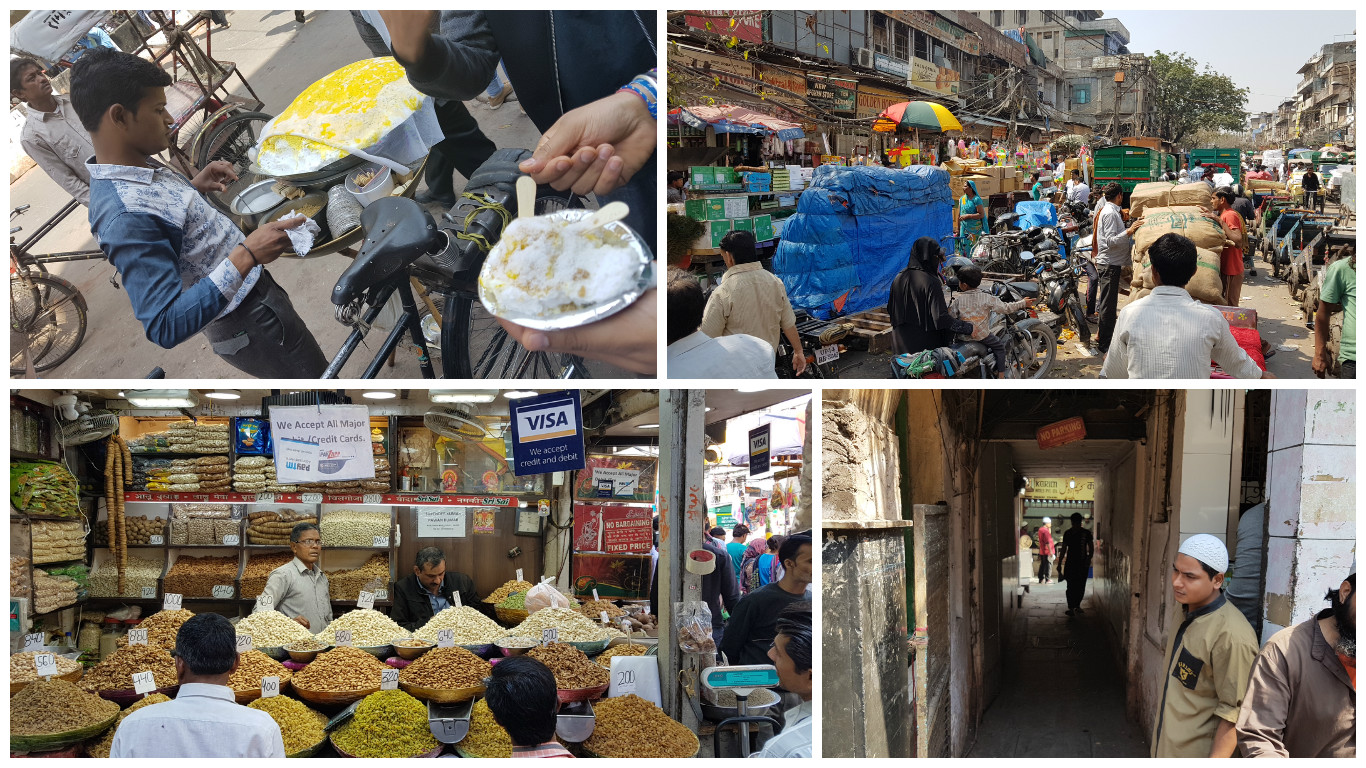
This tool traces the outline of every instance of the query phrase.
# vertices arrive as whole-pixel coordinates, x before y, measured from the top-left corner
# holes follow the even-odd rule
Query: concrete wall
[[[1129,619],[1133,604],[1132,591],[1134,543],[1136,478],[1139,451],[1136,446],[1111,465],[1097,482],[1098,490],[1093,532],[1097,541],[1096,557],[1093,563],[1094,575],[1091,590],[1098,603],[1121,669],[1127,652]]]
[[[1306,620],[1326,606],[1323,598],[1328,589],[1337,587],[1349,572],[1356,555],[1356,509],[1355,392],[1350,390],[1276,390],[1272,396],[1267,485],[1268,527],[1266,585],[1263,642],[1280,629]]]
[[[1015,520],[1014,474],[1009,447],[1002,443],[989,443],[982,446],[978,479],[979,541],[981,546],[982,648],[983,661],[982,700],[986,706],[999,694],[1003,672],[1003,648],[1007,646],[1009,631],[1014,621],[1018,578],[1018,526]]]
[[[822,408],[822,518],[828,520],[897,520],[901,518],[897,475],[898,445],[892,421],[899,392],[882,390],[825,390]]]

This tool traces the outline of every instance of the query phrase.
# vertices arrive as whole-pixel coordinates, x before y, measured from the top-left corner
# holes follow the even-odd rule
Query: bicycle
[[[11,375],[33,375],[53,369],[70,358],[83,342],[87,329],[88,306],[84,297],[76,286],[58,276],[46,274],[43,264],[27,254],[26,248],[49,230],[43,230],[18,245],[13,237],[23,229],[19,226],[11,226],[10,303],[11,326],[10,339]],[[11,220],[27,211],[30,206],[26,205],[11,210]]]
[[[587,375],[581,357],[528,351],[521,347],[483,307],[478,298],[478,276],[485,257],[516,213],[515,180],[522,174],[516,165],[532,153],[524,149],[498,149],[471,177],[456,206],[436,220],[410,198],[386,197],[365,208],[361,220],[364,238],[358,255],[337,281],[331,294],[337,320],[353,329],[321,377],[335,379],[396,293],[401,307],[400,316],[361,376],[373,379],[407,334],[415,348],[423,378],[435,378],[436,372],[431,359],[433,346],[441,353],[441,374],[448,378],[579,378]],[[569,207],[583,207],[581,198],[538,190],[537,215]],[[426,324],[418,294],[436,323],[439,342],[432,345],[424,331]],[[440,296],[442,307],[438,317],[429,294]]]

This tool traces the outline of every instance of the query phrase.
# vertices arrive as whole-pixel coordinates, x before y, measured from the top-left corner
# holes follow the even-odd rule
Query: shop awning
[[[805,138],[804,132],[798,124],[785,120],[756,112],[744,107],[724,104],[712,106],[692,106],[670,110],[668,114],[670,122],[681,122],[697,129],[704,129],[711,125],[717,133],[774,134],[780,140],[785,141]]]

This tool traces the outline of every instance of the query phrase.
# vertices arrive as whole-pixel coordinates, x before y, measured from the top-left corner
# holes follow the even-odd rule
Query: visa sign
[[[578,390],[567,390],[514,401],[511,406],[513,469],[517,476],[558,471],[583,469],[586,465],[582,426],[580,394]]]

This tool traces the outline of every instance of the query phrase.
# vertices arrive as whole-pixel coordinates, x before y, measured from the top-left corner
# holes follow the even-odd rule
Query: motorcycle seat
[[[979,341],[966,341],[955,345],[961,354],[966,357],[971,356],[985,357],[991,354],[990,350],[986,345]]]
[[[1037,283],[1033,282],[1010,282],[1010,287],[1018,292],[1026,298],[1037,298],[1039,295],[1039,287]]]
[[[432,252],[444,237],[437,228],[431,216],[411,199],[387,197],[375,202],[364,209],[361,220],[366,237],[356,258],[337,280],[332,295],[332,302],[339,306],[347,304],[367,289],[383,283],[425,254]]]

